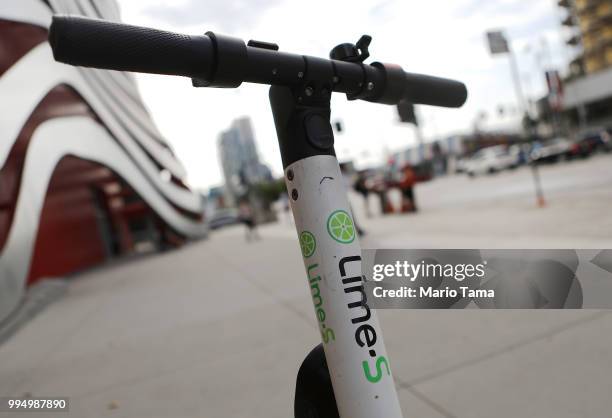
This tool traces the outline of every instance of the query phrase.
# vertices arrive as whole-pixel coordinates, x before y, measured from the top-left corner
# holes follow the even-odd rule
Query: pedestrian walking
[[[364,206],[367,219],[372,217],[369,202],[369,196],[370,190],[367,184],[367,177],[364,171],[363,171],[358,174],[358,176],[354,186],[355,191],[363,197],[364,201]]]
[[[241,200],[239,204],[239,216],[240,220],[245,226],[245,237],[247,242],[260,239],[257,229],[251,205],[248,199],[246,198]]]
[[[342,174],[344,185],[347,191],[347,195],[350,190],[354,187],[352,177],[348,169],[348,165],[340,163],[340,169]],[[354,225],[358,236],[364,236],[365,232],[360,226],[358,222],[351,205],[349,198],[349,203],[350,209],[352,216]]]
[[[417,209],[414,191],[414,186],[417,181],[417,175],[413,167],[409,164],[405,164],[403,167],[401,172],[402,176],[398,183],[400,189],[402,194],[402,201],[401,212],[416,212]]]

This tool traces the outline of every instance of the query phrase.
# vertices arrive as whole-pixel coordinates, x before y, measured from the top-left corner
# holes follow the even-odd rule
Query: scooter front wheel
[[[295,418],[339,418],[339,414],[322,343],[319,344],[307,355],[299,369],[297,376],[294,409],[294,414]]]

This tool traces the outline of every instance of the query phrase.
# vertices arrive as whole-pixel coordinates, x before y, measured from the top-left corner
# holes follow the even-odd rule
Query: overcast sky
[[[281,50],[310,55],[327,56],[332,47],[341,42],[355,42],[364,32],[372,36],[371,60],[398,63],[406,70],[459,79],[468,84],[469,100],[462,109],[418,108],[426,140],[471,130],[477,115],[484,110],[488,116],[483,126],[493,129],[516,125],[518,114],[500,117],[497,112],[498,105],[516,109],[517,102],[507,58],[503,56],[490,57],[486,47],[484,33],[490,29],[504,29],[511,39],[518,59],[525,95],[535,98],[544,92],[545,84],[542,72],[544,68],[564,68],[571,57],[561,42],[566,35],[560,27],[562,12],[556,5],[556,0],[438,0],[430,1],[382,0],[369,1],[288,0],[119,0],[124,22],[192,34],[201,34],[210,30],[229,35],[278,43]],[[283,172],[265,86],[244,84],[238,89],[194,89],[187,78],[138,75],[137,79],[144,99],[155,121],[187,169],[189,185],[199,189],[222,183],[216,147],[218,134],[229,126],[234,118],[247,115],[252,118],[261,159],[278,175]],[[361,102],[347,102],[343,95],[336,94],[332,102],[332,119],[342,119],[346,128],[344,133],[336,136],[336,151],[341,160],[355,159],[360,166],[381,163],[385,154],[414,144],[414,133],[410,126],[399,124],[394,107]]]

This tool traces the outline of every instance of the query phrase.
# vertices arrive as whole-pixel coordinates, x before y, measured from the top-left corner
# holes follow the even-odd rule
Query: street
[[[0,393],[4,396],[69,396],[71,417],[292,417],[296,374],[302,359],[320,341],[295,232],[286,218],[260,228],[262,240],[246,244],[242,225],[213,232],[209,239],[193,243],[177,250],[109,265],[70,278],[68,293],[32,320],[0,348]],[[612,311],[408,311],[392,310],[379,312],[405,418],[606,417],[612,409],[610,365],[612,361]],[[354,211],[367,233],[362,243],[370,248],[612,248],[612,153],[589,159],[541,167],[541,176],[548,207],[538,209],[529,167],[483,177],[452,176],[416,186],[419,214],[366,217],[359,196],[352,196]]]
[[[547,208],[537,208],[534,183],[531,168],[525,167],[492,175],[470,178],[466,175],[459,175],[418,184],[416,188],[416,197],[420,212],[416,215],[399,215],[375,220],[363,246],[375,248],[396,247],[419,248],[609,248],[612,244],[612,216],[609,209],[612,205],[612,153],[588,159],[541,166],[539,170]],[[353,198],[353,206],[357,216],[367,228],[368,223],[363,212],[363,203],[356,194]],[[370,204],[372,208],[378,207],[378,203],[372,196]]]

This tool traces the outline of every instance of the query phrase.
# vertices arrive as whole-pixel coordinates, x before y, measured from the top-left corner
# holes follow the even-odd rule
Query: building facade
[[[608,0],[559,0],[558,5],[567,10],[567,15],[563,22],[563,24],[573,29],[573,36],[567,41],[571,45],[580,47],[581,51],[572,63],[572,74],[592,74],[612,67],[612,2]]]
[[[612,0],[559,0],[558,4],[568,12],[562,24],[571,28],[573,33],[567,43],[576,46],[579,52],[570,64],[570,74],[563,89],[562,110],[571,127],[582,130],[612,126]]]
[[[74,14],[119,21],[119,7],[114,0],[16,0],[0,2],[0,324],[18,310],[30,286],[46,278],[61,277],[143,249],[158,249],[180,245],[187,239],[204,236],[208,229],[203,221],[200,197],[184,185],[185,170],[151,120],[142,102],[133,76],[126,73],[73,67],[55,62],[47,40],[49,26],[53,13]]]

